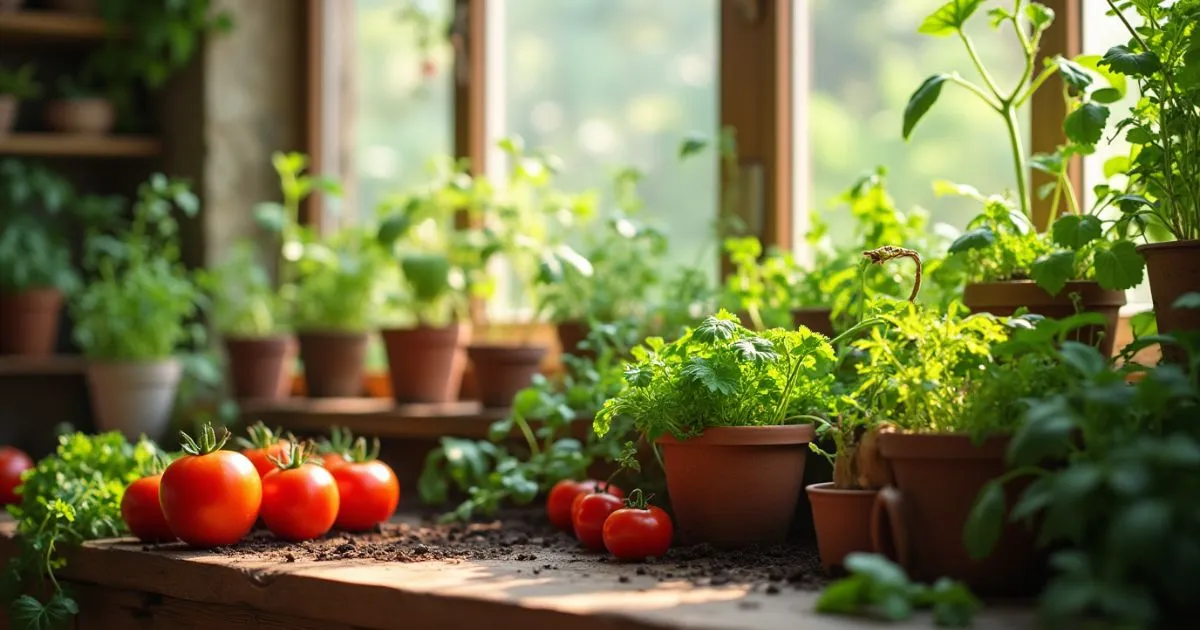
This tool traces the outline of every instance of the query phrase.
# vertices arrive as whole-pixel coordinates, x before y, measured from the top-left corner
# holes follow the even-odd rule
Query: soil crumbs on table
[[[655,577],[661,582],[682,580],[698,585],[750,584],[758,591],[776,595],[784,589],[815,590],[827,584],[815,547],[791,544],[724,551],[705,544],[672,548],[665,557],[641,562],[619,562],[606,553],[586,551],[572,536],[554,529],[541,513],[517,512],[504,514],[492,522],[440,524],[431,521],[386,523],[373,532],[352,534],[334,531],[322,538],[298,543],[281,542],[266,531],[257,531],[237,545],[219,549],[221,553],[238,556],[251,555],[280,562],[358,560],[397,562],[503,560],[529,563],[528,572],[535,574],[559,570],[569,563],[578,572],[578,563],[615,567],[620,582],[628,582],[632,575]]]

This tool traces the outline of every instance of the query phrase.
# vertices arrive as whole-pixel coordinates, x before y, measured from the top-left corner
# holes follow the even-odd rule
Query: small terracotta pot
[[[1005,522],[1001,536],[992,554],[983,560],[971,560],[965,547],[963,533],[968,514],[979,492],[985,484],[1006,472],[1005,454],[1009,437],[990,437],[977,447],[966,435],[884,433],[879,438],[879,446],[892,471],[894,483],[878,493],[871,520],[871,537],[875,550],[896,561],[916,580],[931,581],[944,576],[963,581],[977,594],[995,596],[1028,596],[1038,592],[1046,579],[1046,556],[1035,546],[1035,533],[1023,523]],[[1012,506],[1028,484],[1016,481],[1005,486],[1007,506]]]
[[[469,323],[437,328],[424,326],[411,329],[386,329],[380,331],[387,355],[391,385],[392,398],[401,403],[445,403],[457,400],[461,386],[463,373],[467,363],[464,347],[470,341],[471,329]]]
[[[527,345],[506,345],[474,344],[467,347],[467,353],[474,368],[474,379],[482,406],[494,408],[510,406],[516,393],[531,384],[533,378],[539,371],[541,362],[549,350],[545,346]]]
[[[845,557],[851,552],[870,552],[874,549],[871,537],[871,518],[878,490],[855,490],[835,488],[832,482],[809,485],[805,490],[812,507],[812,513],[822,564],[828,573],[841,569]]]
[[[1188,240],[1142,245],[1137,250],[1145,257],[1157,327],[1160,334],[1189,331],[1200,331],[1200,309],[1176,309],[1172,306],[1180,296],[1189,292],[1200,292],[1200,240]],[[1162,349],[1164,361],[1181,364],[1186,363],[1186,352],[1174,345],[1164,345]]]
[[[19,293],[0,293],[0,354],[13,354],[23,356],[39,357],[52,355],[57,345],[60,317],[64,299],[62,292],[54,288],[29,289]]]
[[[591,358],[595,357],[595,352],[591,350],[585,350],[579,349],[579,344],[586,340],[590,332],[590,327],[587,323],[579,321],[561,322],[556,327],[562,353],[580,357],[586,357]]]
[[[297,342],[292,335],[279,335],[267,337],[225,337],[224,342],[228,359],[231,385],[235,398],[242,399],[275,400],[287,398],[291,389],[293,365],[297,355]]]
[[[100,15],[100,5],[99,0],[48,0],[47,5],[53,10],[83,15]]]
[[[1102,289],[1096,281],[1071,281],[1054,297],[1030,280],[1005,282],[971,283],[965,287],[963,302],[974,313],[989,313],[999,316],[1009,316],[1022,307],[1026,307],[1032,313],[1055,319],[1066,318],[1077,313],[1070,294],[1078,293],[1081,300],[1080,306],[1083,311],[1100,313],[1108,320],[1105,326],[1086,326],[1075,331],[1070,339],[1098,347],[1105,356],[1112,356],[1120,308],[1126,304],[1125,292]]]
[[[18,110],[18,101],[13,95],[7,94],[0,94],[0,138],[9,134],[15,126],[17,110]],[[0,9],[0,13],[4,12]]]
[[[97,429],[101,431],[120,430],[131,442],[143,434],[156,441],[163,438],[169,426],[182,369],[178,360],[172,358],[159,361],[141,362],[88,362],[87,379]]]
[[[340,397],[360,397],[363,393],[363,376],[368,345],[368,334],[336,331],[308,331],[297,334],[301,359],[303,366],[307,396],[315,398]]]
[[[791,311],[793,323],[796,327],[804,326],[813,331],[831,338],[835,336],[832,320],[832,309],[821,307],[819,308],[798,308]]]
[[[724,547],[779,543],[785,541],[802,489],[806,457],[814,432],[812,425],[784,425],[780,426],[710,427],[700,436],[682,442],[665,435],[655,442],[662,447],[669,498],[675,514],[678,539],[686,544],[707,543]]]
[[[46,123],[51,130],[58,132],[85,135],[105,135],[111,131],[115,123],[115,110],[111,101],[103,98],[60,99],[50,101],[46,107]]]

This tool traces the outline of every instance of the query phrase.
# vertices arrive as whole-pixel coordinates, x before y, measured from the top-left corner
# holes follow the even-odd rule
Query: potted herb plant
[[[1104,314],[1104,326],[1079,331],[1085,341],[1102,345],[1111,354],[1119,308],[1125,304],[1124,291],[1140,283],[1145,263],[1115,222],[1101,220],[1104,200],[1089,212],[1082,209],[1066,172],[1071,156],[1091,153],[1102,137],[1109,113],[1106,105],[1122,98],[1126,81],[1099,66],[1099,57],[1053,58],[1035,73],[1042,37],[1054,19],[1054,12],[1038,2],[1019,0],[988,12],[994,29],[1011,27],[1024,57],[1024,71],[1013,87],[997,85],[963,28],[984,3],[977,1],[952,0],[928,16],[919,28],[921,33],[939,37],[958,36],[979,73],[982,84],[970,81],[956,73],[931,75],[913,94],[904,112],[903,135],[908,140],[920,120],[932,108],[945,84],[956,84],[977,98],[1003,121],[1010,141],[1016,181],[1016,198],[984,197],[968,187],[942,186],[941,190],[959,192],[983,200],[986,209],[952,245],[949,253],[965,255],[970,278],[962,300],[972,311],[1009,315],[1023,308],[1050,317],[1066,317],[1080,309]],[[1052,155],[1028,156],[1023,147],[1017,112],[1049,79],[1061,76],[1068,112],[1062,124],[1066,142]],[[1034,217],[1029,179],[1030,166],[1050,174],[1055,180],[1036,193],[1051,202],[1047,219]],[[1066,211],[1048,233],[1043,233],[1064,207]]]
[[[557,157],[541,152],[526,152],[519,139],[504,139],[498,143],[510,160],[510,172],[505,186],[496,188],[494,200],[481,218],[482,228],[491,232],[497,240],[497,253],[509,266],[518,288],[536,304],[540,278],[557,276],[569,267],[583,274],[590,273],[591,263],[567,242],[571,226],[579,219],[595,214],[596,197],[595,193],[569,194],[553,188],[554,174],[558,167]],[[467,347],[480,399],[485,407],[508,407],[516,393],[531,383],[548,351],[548,347],[523,337],[516,340],[476,340]]]
[[[1176,3],[1159,1],[1117,5],[1109,1],[1112,12],[1128,29],[1131,39],[1127,44],[1110,48],[1099,64],[1138,83],[1142,97],[1129,116],[1117,125],[1133,148],[1128,175],[1131,181],[1128,191],[1115,199],[1123,214],[1122,220],[1158,237],[1161,241],[1137,247],[1146,260],[1158,332],[1200,331],[1200,305],[1180,300],[1184,295],[1200,288],[1200,148],[1200,84],[1197,80],[1193,24],[1200,18],[1200,9],[1192,3]],[[1169,345],[1163,348],[1164,358],[1182,363],[1185,357],[1177,346]],[[1136,29],[1123,13],[1132,9],[1140,19]]]
[[[95,278],[69,304],[75,322],[74,337],[88,360],[87,379],[97,426],[100,430],[119,430],[132,440],[143,434],[155,440],[164,437],[172,410],[182,366],[174,355],[181,343],[201,335],[203,327],[187,325],[189,319],[197,314],[201,293],[181,263],[175,209],[190,217],[198,213],[199,203],[186,184],[157,173],[139,187],[131,224],[114,235],[91,235],[86,261]]]
[[[79,283],[72,264],[71,253],[61,231],[53,221],[72,202],[73,192],[71,185],[60,176],[41,166],[13,158],[0,160],[0,272],[0,353],[30,356],[45,356],[53,353],[57,344],[60,319],[64,299]]]
[[[419,189],[381,203],[377,238],[382,248],[394,258],[401,279],[388,297],[389,310],[398,312],[397,323],[379,331],[387,353],[392,393],[397,402],[443,403],[458,400],[467,360],[465,349],[471,338],[470,297],[482,296],[492,287],[484,268],[495,246],[488,233],[470,224],[476,223],[488,201],[489,187],[485,180],[472,178],[465,166],[449,157],[435,161],[433,180]],[[459,217],[466,218],[466,226],[458,226]]]
[[[34,78],[35,68],[34,64],[25,64],[13,72],[0,66],[0,137],[7,135],[14,128],[20,101],[37,97],[41,91],[41,87]]]
[[[88,135],[106,135],[113,129],[116,119],[116,108],[106,89],[100,85],[88,67],[76,78],[65,76],[59,79],[56,97],[46,104],[45,119],[47,125],[53,132]]]
[[[212,299],[211,307],[214,326],[222,338],[227,357],[231,388],[235,398],[271,400],[287,397],[291,391],[293,366],[297,353],[297,343],[287,326],[286,308],[267,270],[258,259],[257,248],[253,242],[246,241],[235,244],[226,260],[200,276]]]

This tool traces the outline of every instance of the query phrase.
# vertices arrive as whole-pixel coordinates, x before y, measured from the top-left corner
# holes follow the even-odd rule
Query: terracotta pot
[[[388,329],[380,331],[387,354],[393,399],[401,403],[445,403],[457,400],[461,386],[463,373],[467,362],[464,346],[470,341],[471,329],[469,323],[437,328],[424,326],[412,329]]]
[[[368,334],[332,331],[312,331],[298,333],[299,350],[303,367],[307,395],[314,398],[335,397],[357,397],[363,394],[363,376],[368,345]]]
[[[845,557],[851,552],[872,552],[874,548],[871,537],[871,519],[878,490],[859,490],[837,489],[832,482],[809,485],[806,490],[811,506],[821,560],[826,571],[833,572],[841,568]]]
[[[13,354],[23,356],[48,356],[54,353],[58,338],[60,316],[64,299],[62,292],[55,288],[29,289],[19,293],[0,293],[0,354]]]
[[[143,362],[89,362],[86,373],[96,428],[101,431],[119,430],[130,440],[136,440],[143,434],[154,440],[161,440],[168,430],[182,370],[179,362],[174,358],[157,361]]]
[[[579,344],[586,340],[590,332],[590,327],[587,323],[578,321],[561,322],[556,326],[562,353],[580,357],[595,357],[595,352],[591,350],[579,350]]]
[[[819,308],[798,308],[791,311],[793,323],[796,327],[804,326],[813,331],[831,338],[835,336],[832,320],[832,309],[821,307]]]
[[[478,344],[468,346],[467,353],[474,368],[474,380],[483,407],[509,407],[518,391],[530,385],[534,376],[539,372],[541,362],[548,350],[546,347],[533,345],[503,345]]]
[[[19,10],[26,0],[0,0],[0,13],[13,13]],[[4,131],[3,125],[0,125],[0,132]]]
[[[683,442],[666,435],[656,441],[662,448],[670,502],[675,514],[678,539],[686,544],[707,543],[726,547],[778,543],[785,541],[801,492],[808,445],[814,434],[812,425],[785,425],[781,426],[717,427],[707,429],[701,436]]]
[[[99,0],[48,0],[47,5],[53,10],[67,12],[84,15],[100,15],[100,5]]]
[[[292,335],[279,335],[267,337],[225,337],[224,342],[229,363],[229,374],[234,397],[240,399],[276,400],[288,397],[291,389],[293,365],[297,355],[297,342]]]
[[[9,134],[15,126],[17,110],[18,110],[18,101],[13,95],[7,94],[0,94],[0,138]],[[1,9],[0,13],[4,13]]]
[[[1091,345],[1097,345],[1105,356],[1112,356],[1119,317],[1119,309],[1126,304],[1125,291],[1105,290],[1095,281],[1073,281],[1068,283],[1058,295],[1051,296],[1031,280],[967,284],[962,301],[974,313],[989,313],[999,316],[1009,316],[1022,307],[1027,307],[1031,313],[1057,319],[1065,318],[1075,314],[1076,309],[1071,297],[1072,292],[1080,294],[1082,311],[1099,313],[1108,320],[1105,326],[1087,326],[1076,330],[1071,339]]]
[[[1158,331],[1161,334],[1189,331],[1200,331],[1200,309],[1176,309],[1172,306],[1180,296],[1189,292],[1200,292],[1200,240],[1188,240],[1151,244],[1139,246],[1138,250],[1145,258]],[[1186,362],[1186,353],[1180,348],[1170,345],[1162,347],[1164,361],[1181,364]]]
[[[997,596],[1025,596],[1037,593],[1045,580],[1046,558],[1035,546],[1035,533],[1023,523],[1006,522],[1000,538],[992,554],[983,560],[971,560],[963,542],[963,533],[968,513],[982,486],[1006,472],[1005,455],[1009,437],[991,437],[977,447],[966,435],[945,435],[886,433],[879,436],[879,446],[892,471],[894,483],[878,493],[871,520],[871,535],[874,548],[898,563],[916,580],[931,581],[944,576],[964,581],[978,594]],[[1007,505],[1013,506],[1028,483],[1015,482],[1005,485]]]
[[[111,131],[115,123],[115,112],[112,102],[106,99],[96,97],[92,98],[62,99],[50,101],[46,107],[46,123],[50,129],[57,132],[86,135],[105,135]]]

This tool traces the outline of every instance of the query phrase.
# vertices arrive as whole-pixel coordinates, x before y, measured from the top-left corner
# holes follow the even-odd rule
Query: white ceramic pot
[[[120,430],[129,440],[136,440],[143,434],[152,439],[159,440],[165,437],[171,417],[182,369],[177,359],[146,362],[90,362],[86,368],[91,401],[97,430],[102,431]]]

